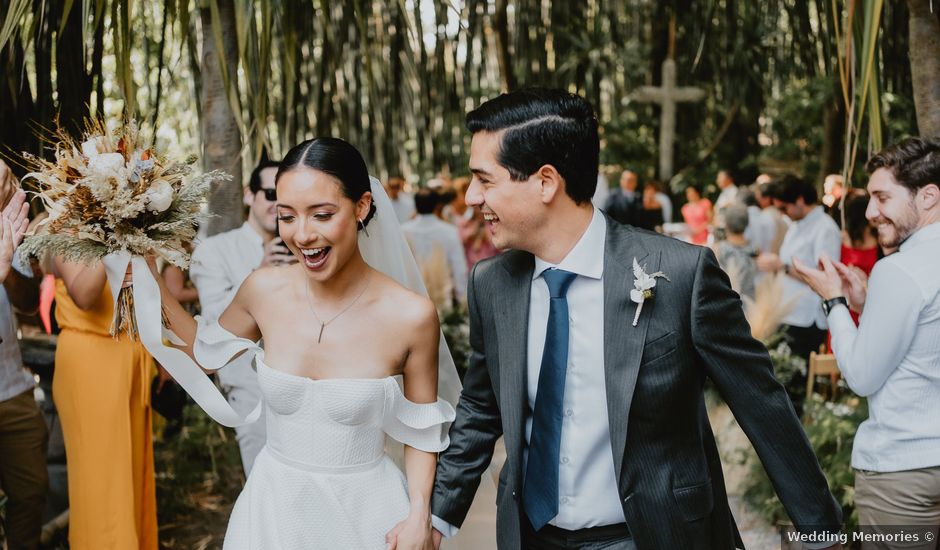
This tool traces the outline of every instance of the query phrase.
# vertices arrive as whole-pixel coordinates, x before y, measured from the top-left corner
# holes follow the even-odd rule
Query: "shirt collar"
[[[900,245],[899,250],[904,251],[917,246],[929,240],[940,239],[940,222],[936,222],[921,228],[913,234]]]
[[[603,273],[604,251],[607,230],[605,216],[595,207],[591,222],[579,240],[564,259],[557,266],[535,256],[535,268],[533,274],[533,279],[538,278],[546,269],[556,268],[570,272],[580,276],[596,279],[601,279]]]

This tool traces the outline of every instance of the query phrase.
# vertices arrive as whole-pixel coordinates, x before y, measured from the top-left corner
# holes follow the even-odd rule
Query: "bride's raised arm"
[[[197,337],[198,322],[179,303],[166,286],[153,258],[148,258],[148,264],[154,277],[159,284],[166,326],[184,342],[173,346],[187,354],[191,358],[206,372],[213,372],[225,365],[202,365],[195,355],[194,348]],[[250,276],[238,290],[233,300],[220,317],[218,323],[223,330],[236,337],[256,342],[262,337],[256,321],[249,312],[247,305],[250,300],[252,284]],[[227,358],[228,363],[245,352],[242,351]]]

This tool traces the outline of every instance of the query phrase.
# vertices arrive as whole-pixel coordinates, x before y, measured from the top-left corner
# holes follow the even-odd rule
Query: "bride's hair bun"
[[[303,167],[321,171],[334,177],[340,182],[344,195],[354,202],[358,201],[364,193],[372,191],[367,167],[362,156],[356,148],[342,139],[331,137],[321,137],[304,141],[290,149],[281,162],[276,177],[277,182],[281,175],[293,169]],[[362,220],[361,228],[366,227],[376,212],[374,199],[370,204],[369,212]]]

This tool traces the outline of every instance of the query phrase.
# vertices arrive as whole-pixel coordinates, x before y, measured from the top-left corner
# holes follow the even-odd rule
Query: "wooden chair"
[[[816,377],[819,376],[827,376],[830,378],[831,388],[829,399],[834,400],[837,395],[837,382],[841,375],[834,354],[822,353],[822,347],[820,352],[811,352],[808,365],[806,395],[808,400],[812,394]]]

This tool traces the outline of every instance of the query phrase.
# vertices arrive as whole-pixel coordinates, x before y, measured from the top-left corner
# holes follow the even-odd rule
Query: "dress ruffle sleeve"
[[[197,363],[203,368],[209,370],[218,370],[222,368],[238,355],[243,352],[248,353],[263,360],[263,350],[256,342],[236,336],[222,327],[216,321],[209,321],[201,317],[197,317],[197,330],[193,350]]]
[[[421,404],[412,402],[406,398],[397,382],[390,377],[386,387],[384,424],[383,429],[392,438],[404,444],[425,452],[441,452],[449,446],[448,432],[450,423],[455,419],[455,410],[449,402],[439,399],[433,403]]]

